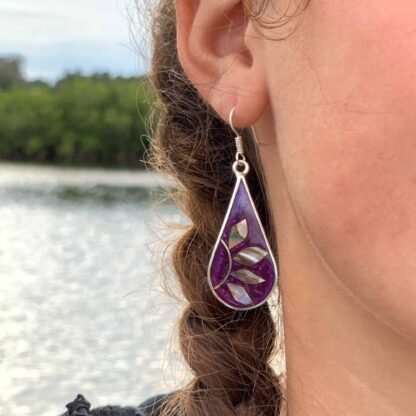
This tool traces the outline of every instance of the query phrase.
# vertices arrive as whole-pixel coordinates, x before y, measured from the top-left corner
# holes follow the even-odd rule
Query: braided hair
[[[284,400],[281,374],[277,374],[270,362],[276,353],[282,350],[278,329],[268,304],[246,311],[231,310],[216,300],[209,287],[206,275],[209,258],[228,205],[232,193],[235,177],[230,167],[235,157],[233,133],[230,128],[203,99],[187,77],[179,61],[177,49],[175,8],[174,0],[158,0],[152,14],[152,52],[150,81],[156,95],[151,117],[157,116],[157,122],[152,133],[150,163],[155,169],[176,179],[178,186],[172,196],[191,222],[174,246],[170,259],[174,273],[187,304],[180,319],[178,328],[181,351],[193,375],[193,379],[174,394],[162,416],[241,416],[275,416],[280,414]],[[240,132],[245,141],[245,153],[252,167],[247,179],[255,203],[273,252],[277,253],[273,221],[268,203],[264,178],[253,134],[248,128]],[[252,18],[259,18],[268,0],[259,0],[258,12],[254,12],[245,5]]]

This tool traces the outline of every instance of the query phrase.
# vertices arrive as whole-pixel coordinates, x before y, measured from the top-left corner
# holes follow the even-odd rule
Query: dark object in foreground
[[[172,393],[167,394],[160,394],[149,398],[136,407],[128,406],[123,407],[110,405],[91,409],[91,405],[82,394],[78,394],[74,400],[66,405],[67,411],[60,416],[159,416],[166,400]]]

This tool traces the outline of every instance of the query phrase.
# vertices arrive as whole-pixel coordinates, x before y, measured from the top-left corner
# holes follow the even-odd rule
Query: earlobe
[[[227,122],[230,110],[235,106],[234,125],[241,128],[254,124],[263,112],[267,104],[267,91],[263,65],[261,39],[255,39],[252,23],[246,18],[243,2],[239,0],[223,0],[216,2],[209,0],[177,0],[176,5],[177,37],[177,44],[179,60],[189,79],[198,90],[200,94],[222,119]]]

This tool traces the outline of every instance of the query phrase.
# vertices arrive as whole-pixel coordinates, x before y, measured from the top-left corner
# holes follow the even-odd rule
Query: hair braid
[[[157,115],[158,121],[151,143],[151,163],[159,170],[177,178],[180,189],[176,199],[191,221],[191,225],[177,242],[173,250],[172,263],[183,294],[189,303],[180,319],[179,332],[181,350],[195,378],[177,394],[165,410],[165,414],[200,416],[258,415],[275,416],[279,414],[282,402],[282,394],[278,378],[270,364],[276,345],[277,330],[267,303],[253,310],[243,311],[232,310],[217,301],[210,290],[206,276],[208,261],[230,199],[235,179],[231,167],[235,154],[232,130],[200,97],[182,69],[177,55],[175,9],[174,0],[160,0],[155,8],[152,23],[153,48],[151,81],[157,96],[154,111]],[[248,138],[245,144],[245,153],[251,165],[251,173],[246,178],[272,248],[276,252],[276,247],[271,218],[264,189],[264,182],[254,143],[249,130],[243,130],[242,135]]]

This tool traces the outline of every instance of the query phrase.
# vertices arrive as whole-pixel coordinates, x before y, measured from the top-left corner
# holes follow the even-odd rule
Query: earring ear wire
[[[236,130],[233,125],[232,119],[234,111],[235,111],[236,107],[233,107],[230,112],[229,115],[229,123],[231,127],[231,128],[237,137],[238,135],[239,137],[239,133]]]
[[[237,137],[241,137],[239,133],[238,133],[233,125],[232,118],[236,107],[233,107],[230,112],[229,115],[229,123],[232,129],[236,136]],[[253,125],[249,127],[251,131],[253,137],[256,144],[258,145],[259,143],[255,129],[255,126]]]

